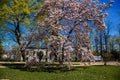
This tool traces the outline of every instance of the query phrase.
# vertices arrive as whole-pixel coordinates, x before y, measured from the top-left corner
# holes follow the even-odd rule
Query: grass
[[[74,68],[71,70],[70,71],[65,69],[53,69],[55,68],[48,69],[50,68],[42,69],[32,69],[31,71],[27,71],[22,69],[12,69],[8,68],[4,69],[0,69],[0,79],[4,79],[17,80],[120,80],[120,67],[118,66],[87,66],[89,67],[84,67]]]

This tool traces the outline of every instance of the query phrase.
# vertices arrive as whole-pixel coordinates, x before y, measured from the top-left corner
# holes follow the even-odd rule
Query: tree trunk
[[[107,59],[108,58],[104,57],[104,64],[106,67],[107,63]]]
[[[21,49],[20,51],[22,59],[23,59],[24,62],[25,60],[25,50],[23,50]]]
[[[102,44],[103,46],[102,41],[102,33],[101,31],[99,37],[100,35],[100,53],[102,57],[102,48],[103,50]]]

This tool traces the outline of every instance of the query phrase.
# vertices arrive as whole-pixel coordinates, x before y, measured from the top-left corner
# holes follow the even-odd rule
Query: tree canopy
[[[10,36],[10,38],[19,45],[21,49],[20,49],[22,52],[22,47],[24,46],[21,46],[22,44],[23,39],[25,35],[25,33],[33,31],[31,30],[34,29],[35,26],[36,28],[37,22],[35,22],[35,18],[34,17],[35,13],[36,13],[41,10],[42,5],[44,1],[44,0],[39,1],[37,0],[10,0],[8,4],[7,0],[5,0],[3,5],[1,6],[0,7],[1,7],[0,12],[0,21],[2,22],[0,22],[2,30],[3,30],[8,33],[7,34],[6,36]]]
[[[41,11],[37,14],[39,15],[43,14],[47,12],[48,15],[43,24],[40,20],[38,26],[39,28],[44,27],[50,27],[52,31],[52,32],[56,32],[56,33],[49,36],[49,40],[51,44],[51,46],[50,48],[52,52],[57,57],[58,61],[60,61],[66,57],[68,58],[66,59],[70,59],[70,57],[67,57],[71,55],[73,50],[77,50],[77,53],[85,56],[82,56],[82,59],[89,58],[87,59],[92,59],[93,57],[91,52],[90,51],[90,40],[89,35],[93,29],[93,28],[97,31],[102,31],[106,29],[105,20],[105,19],[107,15],[108,14],[104,11],[106,10],[111,6],[112,2],[108,3],[110,4],[99,3],[98,1],[88,0],[51,0],[46,0],[43,6]],[[45,36],[43,35],[39,34],[41,35],[39,36]],[[60,56],[57,56],[58,54]]]

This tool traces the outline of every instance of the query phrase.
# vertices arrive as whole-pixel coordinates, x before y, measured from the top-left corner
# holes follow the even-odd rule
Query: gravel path
[[[104,65],[104,62],[91,62],[93,63],[85,62],[71,62],[71,64],[73,67],[82,66],[86,66],[99,65]],[[25,62],[0,62],[0,64],[25,64]],[[120,66],[120,62],[110,61],[112,62],[107,62],[107,65]],[[0,68],[7,68],[9,67],[5,66],[0,65]],[[65,64],[67,64],[66,62]]]
[[[78,62],[75,64],[74,62],[72,66],[86,66],[99,65],[104,65],[104,62],[91,62],[93,63],[85,62]],[[120,66],[120,62],[107,62],[107,65]],[[78,63],[79,63],[79,64],[78,65]]]

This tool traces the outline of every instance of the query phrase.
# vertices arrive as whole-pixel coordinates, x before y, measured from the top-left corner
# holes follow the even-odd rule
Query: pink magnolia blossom
[[[50,43],[51,43],[52,47],[50,47],[52,53],[55,53],[60,56],[65,57],[66,55],[69,56],[73,53],[74,49],[73,45],[74,46],[77,46],[78,52],[76,52],[80,54],[85,56],[84,57],[84,58],[93,59],[92,54],[89,48],[90,48],[90,41],[89,34],[92,30],[93,26],[95,26],[94,28],[99,31],[107,29],[106,28],[105,23],[105,19],[107,15],[107,14],[105,11],[106,9],[110,7],[113,1],[108,4],[102,3],[97,2],[99,1],[93,0],[46,0],[43,6],[43,7],[42,11],[38,13],[38,15],[46,11],[48,11],[48,16],[46,19],[44,24],[42,25],[38,24],[38,27],[47,26],[51,27],[52,30],[57,30],[57,35],[51,35],[49,39]],[[66,57],[69,59],[71,57]]]

